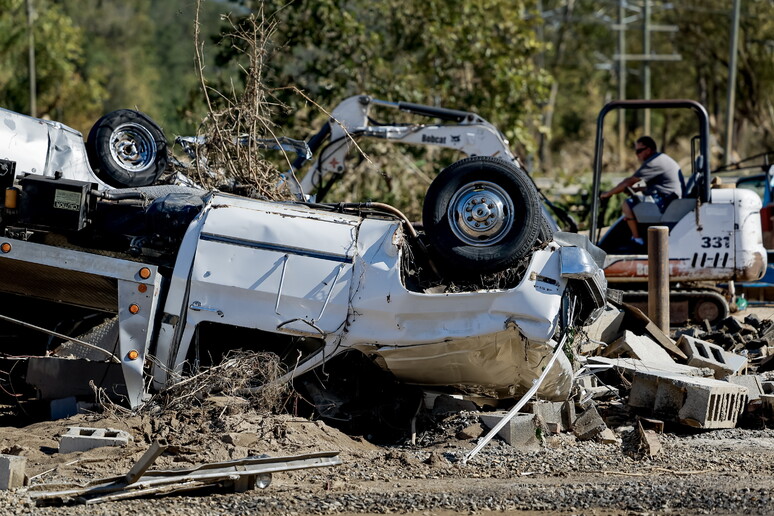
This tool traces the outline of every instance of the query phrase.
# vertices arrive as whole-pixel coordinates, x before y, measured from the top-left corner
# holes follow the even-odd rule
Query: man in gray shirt
[[[662,213],[671,200],[683,197],[684,182],[681,170],[677,162],[664,153],[657,152],[656,142],[649,136],[641,136],[635,144],[635,151],[639,160],[642,164],[638,170],[631,176],[622,181],[612,189],[600,194],[600,199],[606,199],[614,195],[625,191],[640,181],[645,181],[646,185],[643,192],[646,196],[650,196],[657,205]],[[644,245],[643,240],[640,236],[638,226],[632,208],[639,200],[630,197],[622,206],[623,215],[632,233],[632,241],[638,245]]]

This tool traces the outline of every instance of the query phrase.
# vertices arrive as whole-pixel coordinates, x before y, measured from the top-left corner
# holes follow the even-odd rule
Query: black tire
[[[725,300],[719,294],[715,293],[714,295],[698,299],[692,308],[692,318],[693,322],[701,324],[704,320],[708,320],[713,325],[718,323],[728,317],[730,312],[729,307]]]
[[[553,239],[554,232],[549,222],[546,218],[545,214],[542,215],[541,220],[537,241],[537,242],[541,244],[545,244],[549,242]]]
[[[436,255],[437,265],[452,277],[464,278],[500,271],[514,265],[524,257],[535,244],[544,222],[539,203],[539,195],[533,183],[523,170],[512,163],[494,157],[478,156],[461,160],[444,169],[431,184],[424,201],[423,222],[427,237]],[[461,213],[470,213],[470,216],[461,217]]]
[[[122,109],[107,114],[98,120],[90,131],[86,145],[90,165],[98,177],[106,183],[117,188],[147,186],[155,182],[167,167],[167,143],[162,130],[146,115],[135,110]]]
[[[547,204],[541,202],[541,211],[542,215],[540,229],[538,235],[537,244],[544,245],[553,240],[555,232],[561,231]],[[539,197],[543,198],[539,191]]]

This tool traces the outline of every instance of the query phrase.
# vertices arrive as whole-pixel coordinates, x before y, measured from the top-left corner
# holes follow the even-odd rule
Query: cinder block
[[[580,387],[584,389],[589,389],[598,386],[598,380],[596,376],[592,375],[585,375],[576,377],[576,384]]]
[[[121,430],[98,428],[69,427],[67,432],[61,436],[59,450],[60,453],[68,453],[80,451],[86,451],[94,448],[110,446],[126,446],[132,438],[127,432]]]
[[[611,357],[617,357],[626,356],[640,360],[646,364],[674,364],[675,362],[663,347],[649,337],[637,335],[627,329],[622,336],[608,347],[604,352],[604,356]]]
[[[20,456],[0,454],[0,490],[7,490],[22,487],[24,483],[26,462],[26,458]]]
[[[538,419],[534,414],[518,413],[496,434],[506,442],[512,446],[520,448],[534,449],[539,447],[541,443],[538,437],[538,430],[540,426]],[[480,415],[480,421],[489,429],[493,429],[508,412],[495,412]]]
[[[745,386],[748,390],[748,397],[749,401],[754,401],[760,399],[760,397],[764,392],[760,377],[756,375],[735,375],[731,376],[727,376],[725,380],[736,385]]]
[[[539,418],[541,422],[547,425],[558,425],[559,431],[569,431],[572,427],[572,423],[575,419],[575,410],[574,403],[569,401],[559,402],[537,401],[529,404],[530,411]]]
[[[589,440],[601,435],[607,428],[607,426],[594,406],[591,406],[580,415],[573,423],[573,431],[579,440]]]
[[[629,398],[630,406],[649,410],[658,417],[679,422],[689,426],[701,428],[735,428],[739,416],[747,404],[747,388],[719,380],[663,373],[658,374],[638,372],[634,376]]]
[[[722,378],[731,375],[738,375],[747,365],[747,359],[742,356],[727,352],[721,347],[715,344],[683,335],[677,342],[678,347],[685,352],[688,357],[688,365],[699,367],[707,367],[715,371],[715,378]]]

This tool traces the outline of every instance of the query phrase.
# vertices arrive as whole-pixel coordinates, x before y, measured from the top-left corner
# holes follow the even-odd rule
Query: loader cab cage
[[[613,101],[605,105],[598,116],[597,123],[593,177],[593,190],[591,210],[590,233],[591,238],[596,240],[598,217],[604,142],[604,121],[607,114],[614,110],[629,109],[641,110],[648,109],[690,109],[696,114],[699,124],[698,145],[694,145],[696,138],[692,141],[692,174],[687,181],[687,189],[689,196],[696,197],[701,203],[710,202],[710,169],[709,136],[709,118],[705,108],[696,101],[684,99],[672,99],[668,100],[623,100]]]

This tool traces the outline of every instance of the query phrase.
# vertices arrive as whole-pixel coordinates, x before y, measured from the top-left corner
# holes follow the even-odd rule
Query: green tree
[[[98,78],[108,93],[102,108],[103,112],[124,108],[135,108],[145,112],[162,125],[169,139],[175,134],[192,134],[205,113],[198,87],[199,81],[194,62],[194,23],[197,3],[193,0],[182,2],[171,2],[167,0],[137,0],[130,2],[119,0],[58,0],[64,5],[68,13],[87,36],[88,46],[84,73]],[[228,2],[202,2],[202,38],[209,39],[218,33],[221,24],[220,15],[234,6]]]
[[[272,63],[274,74],[272,82],[278,85],[295,84],[323,106],[331,106],[347,96],[364,93],[387,99],[412,101],[476,111],[494,123],[511,139],[530,150],[534,148],[533,127],[541,106],[547,96],[550,77],[535,66],[534,57],[541,49],[535,33],[534,1],[528,0],[483,0],[479,2],[428,0],[422,2],[347,0],[301,0],[284,6],[284,2],[273,1],[279,26],[275,37],[280,56]],[[294,107],[303,105],[303,100],[287,95],[282,99]]]
[[[44,0],[35,0],[33,22],[35,48],[37,89],[37,116],[68,120],[77,127],[81,122],[99,112],[99,107],[106,95],[98,80],[81,73],[86,58],[83,45],[84,34],[57,4]],[[28,114],[30,101],[29,94],[28,39],[27,10],[25,0],[0,0],[0,11],[3,15],[0,19],[0,106]]]
[[[713,129],[718,133],[723,133],[725,125],[727,84],[729,75],[729,41],[731,29],[731,2],[718,0],[688,0],[676,4],[668,19],[679,27],[681,37],[675,42],[683,58],[683,62],[675,65],[669,71],[672,77],[685,79],[671,83],[673,92],[675,83],[684,85],[684,93],[693,96],[706,105],[716,124]],[[733,147],[739,155],[769,150],[774,143],[774,70],[771,65],[774,60],[774,21],[771,17],[772,5],[769,0],[748,0],[743,2],[740,23],[738,61],[735,127],[736,136]],[[722,142],[726,134],[719,134],[718,142]]]

